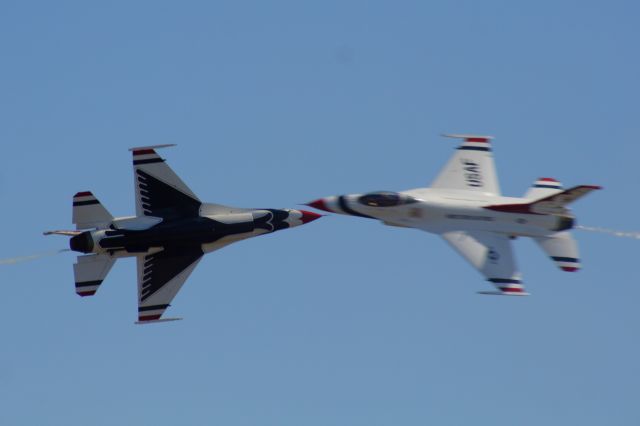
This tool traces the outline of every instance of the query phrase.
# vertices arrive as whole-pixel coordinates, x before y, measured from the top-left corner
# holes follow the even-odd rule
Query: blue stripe
[[[523,282],[520,280],[515,279],[495,278],[491,278],[487,280],[489,281],[496,284],[520,284]]]
[[[456,149],[461,150],[466,150],[485,151],[490,151],[492,150],[488,147],[472,146],[460,146],[460,147]]]
[[[134,160],[133,161],[133,165],[151,164],[154,163],[164,162],[166,160],[159,158],[150,158],[152,159]]]
[[[102,280],[97,280],[93,281],[77,282],[75,284],[76,288],[94,286],[99,286],[102,282]]]
[[[75,207],[82,206],[98,204],[100,204],[98,200],[96,198],[95,200],[81,201],[77,201],[73,202],[73,206]]]
[[[534,185],[535,188],[543,188],[556,189],[560,189],[563,187],[559,186],[547,185],[539,184]]]
[[[566,262],[575,263],[579,263],[579,259],[577,258],[567,257],[553,256],[551,257],[554,261],[561,262]]]
[[[139,307],[138,310],[140,312],[156,310],[165,309],[171,305],[168,304],[164,304],[160,305],[155,305],[151,306]]]
[[[357,216],[374,219],[372,216],[369,216],[358,212],[352,209],[347,205],[346,201],[345,196],[339,196],[338,201],[340,208],[346,213],[352,215]]]

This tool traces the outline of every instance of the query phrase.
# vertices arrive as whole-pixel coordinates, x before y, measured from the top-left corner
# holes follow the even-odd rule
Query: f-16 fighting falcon
[[[132,148],[136,205],[136,216],[114,218],[91,192],[78,192],[73,198],[72,222],[76,225],[76,231],[51,231],[44,234],[70,235],[70,250],[86,254],[78,257],[74,269],[76,293],[81,296],[93,296],[117,259],[124,257],[137,257],[138,323],[145,323],[174,320],[179,318],[160,319],[167,308],[203,255],[238,241],[307,223],[321,217],[318,213],[289,209],[245,209],[201,202],[156,152],[155,149],[174,145],[159,145],[146,147]]]
[[[378,192],[333,196],[309,202],[309,206],[325,211],[380,220],[386,225],[415,228],[440,235],[463,257],[497,287],[497,291],[481,292],[483,294],[526,295],[512,251],[511,240],[520,236],[533,238],[546,253],[563,271],[576,272],[580,267],[577,245],[569,231],[574,227],[575,218],[567,206],[600,186],[582,185],[565,190],[557,180],[550,178],[539,178],[521,199],[501,196],[492,155],[489,136],[463,135],[444,135],[462,140],[461,144],[430,187],[397,192]]]

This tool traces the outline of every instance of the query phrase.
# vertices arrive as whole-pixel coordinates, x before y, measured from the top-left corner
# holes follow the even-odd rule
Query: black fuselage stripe
[[[171,305],[168,304],[161,304],[163,305],[158,305],[139,307],[138,310],[140,312],[151,311],[156,310],[165,309]]]
[[[521,281],[516,279],[493,278],[491,278],[487,280],[489,281],[497,284],[521,284]]]
[[[561,262],[565,262],[578,263],[580,259],[576,258],[568,257],[552,256],[552,258],[554,261]]]
[[[338,199],[339,207],[346,213],[351,215],[374,219],[373,217],[360,213],[352,209],[347,205],[346,201],[345,196],[339,196]]]
[[[73,207],[90,205],[100,204],[98,200],[89,200],[87,201],[77,201],[73,202]]]
[[[133,165],[151,164],[154,163],[164,162],[166,160],[159,158],[151,158],[153,159],[135,160],[133,161]]]
[[[97,280],[93,281],[77,282],[75,284],[76,288],[80,287],[99,286],[102,282],[102,280]]]
[[[457,149],[462,150],[466,150],[485,151],[489,151],[492,150],[488,147],[483,147],[477,146],[479,147],[473,146],[462,146]]]

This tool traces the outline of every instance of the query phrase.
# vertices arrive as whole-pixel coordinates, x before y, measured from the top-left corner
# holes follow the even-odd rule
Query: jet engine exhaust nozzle
[[[90,232],[82,232],[82,233],[71,238],[69,242],[70,248],[73,251],[85,253],[90,253],[93,251],[94,245],[93,239]]]

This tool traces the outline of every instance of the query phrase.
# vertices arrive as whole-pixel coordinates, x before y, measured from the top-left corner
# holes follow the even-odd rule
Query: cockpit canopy
[[[415,198],[407,195],[394,192],[382,191],[374,192],[363,195],[358,198],[358,202],[364,205],[372,207],[387,207],[398,206],[418,202]]]

